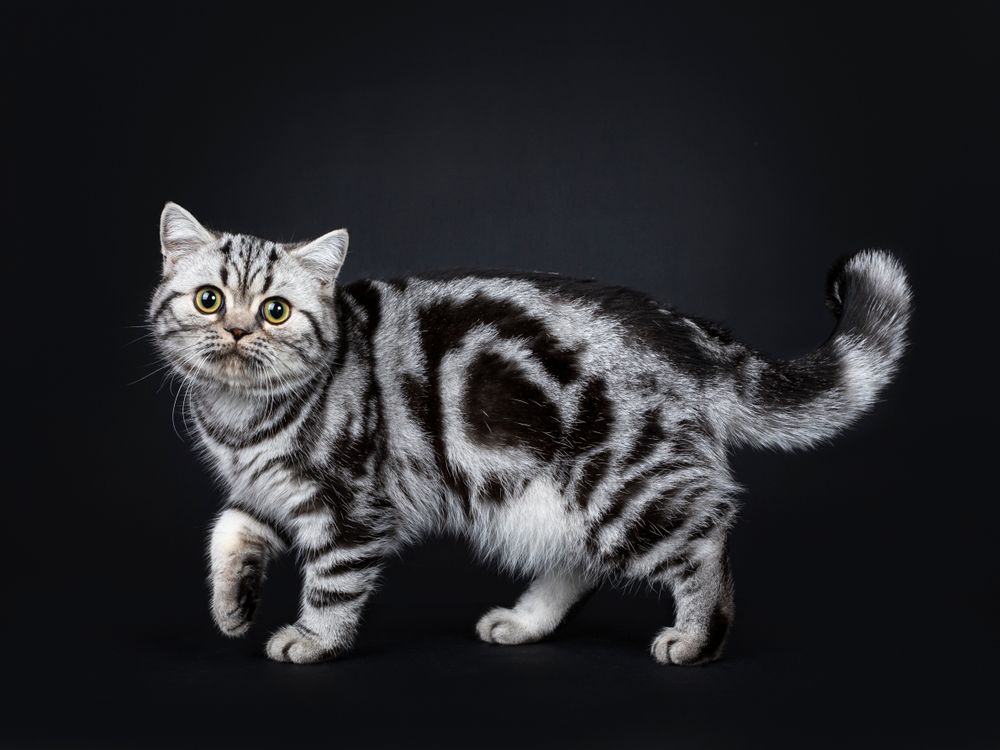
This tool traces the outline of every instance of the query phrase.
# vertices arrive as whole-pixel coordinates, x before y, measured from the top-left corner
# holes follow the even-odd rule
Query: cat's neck
[[[284,399],[284,394],[273,395],[215,384],[204,384],[195,387],[192,397],[196,409],[214,422],[232,428],[238,428],[251,424],[261,413],[277,400]]]

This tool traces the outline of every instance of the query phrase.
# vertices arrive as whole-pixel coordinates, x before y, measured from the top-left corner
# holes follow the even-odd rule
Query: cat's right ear
[[[191,252],[199,250],[216,239],[215,235],[199,223],[197,219],[189,212],[177,204],[168,201],[163,209],[160,220],[160,239],[163,258],[163,273],[167,274],[181,257]]]

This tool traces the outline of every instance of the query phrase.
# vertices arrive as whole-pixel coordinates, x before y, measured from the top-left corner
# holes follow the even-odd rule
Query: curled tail
[[[864,250],[842,261],[830,272],[828,302],[839,320],[832,337],[815,352],[793,361],[773,361],[755,354],[746,359],[736,381],[737,396],[732,415],[730,437],[733,443],[789,449],[809,446],[831,437],[848,426],[874,405],[880,392],[894,376],[907,344],[906,334],[912,295],[903,266],[888,251]]]

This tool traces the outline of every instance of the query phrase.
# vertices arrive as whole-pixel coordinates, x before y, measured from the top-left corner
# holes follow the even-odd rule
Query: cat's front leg
[[[244,636],[250,626],[259,596],[259,589],[269,559],[285,546],[278,532],[260,520],[236,508],[228,508],[219,515],[212,530],[210,546],[212,601],[211,609],[214,621],[223,634],[232,637]]]
[[[268,642],[266,652],[271,659],[284,662],[309,663],[330,659],[347,650],[353,641],[364,605],[373,591],[382,568],[382,556],[377,549],[369,546],[338,547],[332,544],[306,554],[300,618],[296,623],[286,626],[275,633]]]

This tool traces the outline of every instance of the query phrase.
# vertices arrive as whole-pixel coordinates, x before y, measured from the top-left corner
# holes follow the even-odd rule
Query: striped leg
[[[666,583],[671,587],[676,605],[675,625],[663,629],[655,638],[651,647],[652,654],[659,663],[689,665],[710,661],[720,656],[733,616],[733,589],[724,542],[721,538],[706,540],[694,555],[669,557],[658,564],[649,577],[654,584]]]
[[[283,627],[272,636],[266,647],[267,654],[272,660],[299,663],[310,663],[332,658],[348,649],[354,638],[364,605],[374,589],[382,568],[382,556],[372,551],[370,547],[336,547],[331,546],[308,559],[304,566],[304,582],[299,619],[294,624]]]
[[[240,510],[231,507],[220,514],[213,528],[210,545],[212,600],[212,612],[215,623],[226,636],[241,637],[249,629],[259,596],[259,587],[264,575],[268,559],[285,546],[277,532],[259,520]]]
[[[513,645],[538,641],[549,635],[562,621],[569,610],[593,585],[577,573],[548,573],[535,579],[513,608],[496,608],[486,613],[479,621],[476,627],[479,637],[486,642],[508,645]]]

